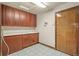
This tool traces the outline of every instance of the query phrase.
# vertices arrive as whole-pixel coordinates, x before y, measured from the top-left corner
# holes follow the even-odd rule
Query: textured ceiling
[[[47,2],[47,7],[46,8],[42,8],[36,5],[31,2],[3,2],[2,4],[8,5],[13,7],[27,11],[35,14],[42,13],[53,9],[60,5],[65,4],[65,2]],[[22,5],[30,9],[31,10],[26,10],[22,8],[19,7],[19,5]]]

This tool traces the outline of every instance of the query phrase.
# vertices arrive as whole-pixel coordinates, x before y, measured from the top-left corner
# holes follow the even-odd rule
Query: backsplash
[[[3,36],[8,36],[13,35],[24,34],[33,33],[37,33],[34,27],[13,27],[3,26],[2,28]]]

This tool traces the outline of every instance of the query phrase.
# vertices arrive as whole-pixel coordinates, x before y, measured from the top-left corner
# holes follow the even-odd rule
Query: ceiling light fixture
[[[44,5],[48,5],[48,3],[46,2],[40,2],[44,4]]]
[[[30,9],[22,5],[19,6],[19,7],[24,9],[28,10]]]
[[[33,3],[40,7],[44,8],[48,7],[45,5],[41,2],[31,2]]]

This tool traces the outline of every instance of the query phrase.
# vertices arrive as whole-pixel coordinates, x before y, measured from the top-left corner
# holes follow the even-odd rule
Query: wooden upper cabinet
[[[0,4],[0,57],[1,55],[1,24],[2,12],[1,13],[2,9]]]
[[[14,16],[15,22],[14,26],[20,26],[21,25],[20,18],[20,11],[18,9],[14,9]]]
[[[2,23],[1,22],[3,21],[1,20],[2,18],[2,7],[0,3],[0,26]]]
[[[35,14],[31,14],[30,12],[30,26],[32,27],[36,27],[36,15]]]
[[[26,16],[26,21],[27,25],[25,26],[30,26],[30,15],[27,11]]]
[[[5,26],[6,26],[8,22],[7,21],[6,16],[6,12],[5,14],[6,10],[6,6],[2,5],[2,25]]]
[[[12,8],[7,6],[3,6],[3,25],[6,26],[14,26],[15,22],[14,15],[14,8]]]
[[[20,12],[20,17],[21,25],[23,26],[27,26],[28,28],[29,24],[29,14],[27,12],[21,11]]]
[[[2,7],[2,25],[5,26],[19,26],[32,27],[36,27],[36,15],[35,15],[31,13],[20,10],[15,8],[3,5],[2,5],[1,9]],[[1,14],[1,13],[0,12],[0,14]]]

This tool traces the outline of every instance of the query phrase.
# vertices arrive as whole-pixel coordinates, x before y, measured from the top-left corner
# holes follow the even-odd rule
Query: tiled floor
[[[40,44],[35,44],[37,45],[34,45],[19,51],[9,55],[10,56],[70,56],[66,54],[58,51],[45,46]]]

